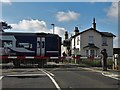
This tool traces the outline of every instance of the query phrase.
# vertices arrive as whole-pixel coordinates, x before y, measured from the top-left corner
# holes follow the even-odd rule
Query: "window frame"
[[[102,37],[102,46],[108,46],[107,41],[108,43],[107,37]]]
[[[79,41],[80,41],[79,37],[77,37],[77,45],[79,45]]]
[[[89,36],[88,39],[89,37],[88,42],[92,44],[94,43],[94,36]]]

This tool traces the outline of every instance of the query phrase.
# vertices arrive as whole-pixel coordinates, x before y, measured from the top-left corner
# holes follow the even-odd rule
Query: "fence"
[[[33,61],[36,59],[40,60],[43,59],[47,59],[47,61],[48,63],[50,58],[52,61],[53,61],[57,59],[59,59],[59,62],[66,63],[82,64],[84,64],[90,66],[97,67],[101,67],[102,66],[101,62],[101,58],[99,57],[81,57],[79,56],[75,57],[71,56],[61,57],[34,57],[30,56],[22,57],[17,56],[19,57],[15,56],[7,56],[9,57],[5,56],[4,57],[0,57],[0,58],[4,59],[3,58],[7,60],[16,60],[20,59],[22,61],[29,61],[29,59],[31,63],[34,64]],[[114,62],[113,63],[113,58],[112,57],[108,57],[108,61],[107,59],[108,63],[108,67],[111,68],[112,67]]]
[[[65,63],[69,63],[82,64],[86,64],[88,66],[97,67],[101,67],[102,65],[101,61],[101,57],[83,57],[77,56],[79,57],[63,57],[60,59],[64,61],[61,62]],[[108,68],[112,68],[113,64],[113,59],[112,61],[113,58],[112,57],[108,57],[107,61],[108,67]]]

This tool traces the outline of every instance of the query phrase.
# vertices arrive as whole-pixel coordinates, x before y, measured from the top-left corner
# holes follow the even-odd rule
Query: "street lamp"
[[[53,35],[54,33],[54,28],[55,24],[51,24],[53,27]]]

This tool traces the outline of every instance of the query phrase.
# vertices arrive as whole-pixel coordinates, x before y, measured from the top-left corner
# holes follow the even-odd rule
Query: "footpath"
[[[47,65],[53,65],[57,67],[66,68],[70,68],[74,67],[72,68],[76,67],[81,68],[87,70],[93,71],[94,72],[98,72],[105,76],[118,80],[120,80],[120,70],[107,69],[107,71],[103,71],[102,67],[91,67],[84,64],[80,64],[82,63],[78,64],[66,63],[60,63],[62,62],[58,63],[59,64],[52,62],[54,63],[50,63]]]
[[[95,72],[98,72],[105,76],[118,80],[120,80],[120,70],[107,69],[107,71],[103,71],[102,68],[103,67],[92,67],[86,68],[86,67],[83,69],[88,70]]]

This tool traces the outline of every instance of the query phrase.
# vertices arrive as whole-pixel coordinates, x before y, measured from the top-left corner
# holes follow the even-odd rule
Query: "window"
[[[79,41],[80,41],[78,36],[77,39],[77,45],[79,45]]]
[[[42,42],[42,48],[46,47],[45,46],[45,42],[43,40]]]
[[[102,44],[103,46],[107,46],[107,37],[103,37],[102,40]]]
[[[13,45],[12,46],[12,41],[7,40],[3,40],[2,43],[2,47],[12,47]]]
[[[90,56],[94,56],[94,50],[90,50]]]
[[[90,51],[86,50],[86,56],[89,56],[89,52]]]
[[[29,48],[30,48],[30,44],[28,43],[18,43],[17,47]]]
[[[93,36],[89,36],[89,43],[94,43],[94,37]]]

